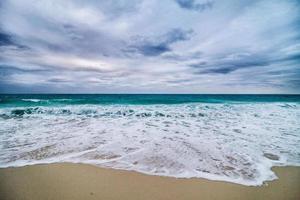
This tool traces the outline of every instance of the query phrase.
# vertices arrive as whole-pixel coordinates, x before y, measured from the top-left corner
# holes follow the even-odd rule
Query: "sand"
[[[233,200],[237,199],[246,200],[257,200],[261,199],[268,200],[300,200],[300,167],[277,167],[273,169],[280,178],[263,186],[252,187],[224,182],[205,180],[207,179],[180,179],[165,177],[145,175],[140,173],[118,170],[100,168],[89,165],[64,163],[62,164],[54,164],[36,165],[23,167],[0,169],[0,200],[7,200],[80,200],[98,199],[113,200],[172,200],[179,199],[186,200],[193,199],[202,200],[211,199]]]

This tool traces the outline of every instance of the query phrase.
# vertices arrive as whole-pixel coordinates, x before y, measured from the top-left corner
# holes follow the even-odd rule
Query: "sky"
[[[4,0],[0,0],[0,93],[229,93],[233,94],[248,93],[300,93],[300,0],[152,0]]]

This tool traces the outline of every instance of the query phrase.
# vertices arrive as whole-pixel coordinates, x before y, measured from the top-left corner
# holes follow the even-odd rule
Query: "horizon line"
[[[0,91],[0,95],[300,95],[300,93],[1,93]]]

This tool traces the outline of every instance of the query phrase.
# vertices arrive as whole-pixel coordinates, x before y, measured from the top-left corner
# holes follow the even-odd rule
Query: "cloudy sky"
[[[294,0],[101,0],[0,0],[0,92],[5,93],[38,93],[42,92],[47,93],[300,93],[300,1]]]

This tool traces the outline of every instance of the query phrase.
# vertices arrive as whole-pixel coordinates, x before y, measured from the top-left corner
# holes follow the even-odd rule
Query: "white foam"
[[[22,99],[22,101],[35,102],[39,102],[44,100],[38,99]]]
[[[277,177],[271,170],[271,166],[282,165],[300,165],[300,105],[295,103],[288,106],[284,104],[272,103],[267,104],[259,103],[257,104],[192,104],[170,105],[124,105],[104,106],[82,105],[58,107],[42,107],[36,108],[22,115],[13,115],[13,108],[0,109],[0,116],[7,116],[0,119],[0,167],[19,166],[41,163],[66,162],[86,163],[106,167],[137,171],[150,174],[183,178],[198,177],[216,180],[222,180],[247,185],[260,185],[267,180],[273,180]]]

